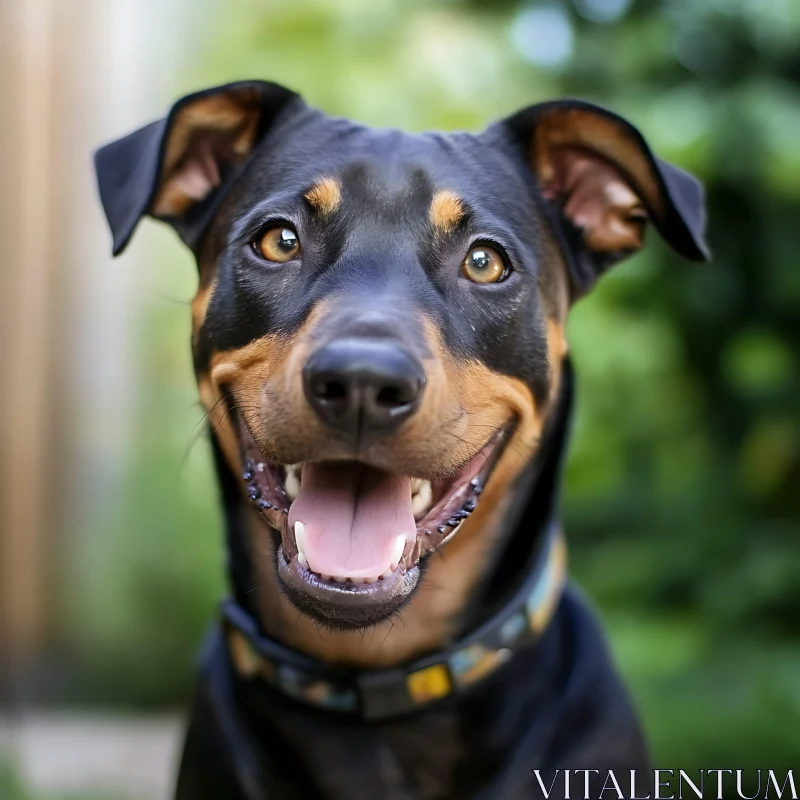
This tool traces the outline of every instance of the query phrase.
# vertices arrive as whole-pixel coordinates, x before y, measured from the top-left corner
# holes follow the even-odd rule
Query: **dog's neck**
[[[448,646],[458,636],[483,620],[500,604],[539,544],[540,534],[555,512],[571,407],[572,374],[566,363],[562,382],[547,419],[541,443],[530,462],[512,482],[495,475],[474,513],[451,542],[430,558],[418,589],[400,615],[366,631],[331,631],[298,612],[281,590],[275,567],[274,535],[244,499],[242,491],[215,444],[215,454],[225,510],[229,573],[236,601],[257,618],[266,635],[323,662],[364,668],[385,667],[403,663],[428,652]]]

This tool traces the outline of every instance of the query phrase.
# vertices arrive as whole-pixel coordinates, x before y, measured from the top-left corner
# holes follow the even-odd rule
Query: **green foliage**
[[[798,220],[800,216],[800,3],[747,0],[669,0],[552,2],[572,37],[571,52],[560,64],[537,65],[535,50],[525,55],[521,11],[544,7],[471,0],[364,2],[216,1],[204,6],[209,31],[184,79],[164,89],[166,96],[244,76],[283,81],[326,110],[376,124],[410,128],[477,128],[530,102],[563,95],[584,96],[619,110],[642,129],[657,154],[699,174],[708,189],[713,265],[683,265],[651,235],[648,250],[615,270],[573,312],[568,332],[579,381],[579,410],[569,468],[565,510],[574,571],[608,621],[615,652],[641,707],[659,763],[685,767],[735,761],[740,766],[788,763],[800,750],[799,545],[800,413]],[[155,302],[142,325],[145,383],[139,428],[130,455],[126,498],[109,509],[102,553],[83,553],[85,564],[104,563],[104,574],[85,568],[73,602],[79,660],[97,695],[154,703],[179,696],[188,678],[191,656],[221,586],[220,534],[205,450],[194,451],[189,491],[175,491],[182,455],[198,414],[189,414],[188,314]],[[176,284],[165,269],[154,280],[167,295]]]
[[[197,397],[189,354],[189,304],[174,300],[191,296],[194,269],[189,256],[181,252],[172,256],[174,272],[162,269],[162,258],[152,258],[152,274],[142,280],[158,280],[157,273],[171,272],[167,281],[156,289],[141,321],[134,370],[143,377],[137,403],[130,407],[131,436],[116,478],[121,489],[96,508],[88,535],[84,535],[69,565],[70,586],[63,611],[74,659],[73,699],[154,705],[172,702],[187,690],[194,672],[195,651],[224,591],[224,566],[220,518],[203,413]],[[164,230],[155,250],[162,252],[173,243]]]

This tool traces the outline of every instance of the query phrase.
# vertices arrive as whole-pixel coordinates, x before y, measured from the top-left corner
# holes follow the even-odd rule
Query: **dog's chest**
[[[433,800],[452,796],[457,772],[464,757],[464,749],[457,715],[442,713],[379,726],[343,726],[329,723],[310,726],[301,718],[282,721],[283,734],[292,741],[298,759],[321,795],[332,800],[373,800],[376,796],[386,800]]]

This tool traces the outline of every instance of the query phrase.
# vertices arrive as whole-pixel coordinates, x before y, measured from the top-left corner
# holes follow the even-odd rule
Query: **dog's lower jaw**
[[[476,586],[480,584],[492,559],[490,555],[503,528],[506,498],[501,497],[481,505],[453,539],[439,554],[433,554],[420,572],[416,589],[390,617],[368,627],[355,628],[321,622],[304,613],[289,596],[277,573],[277,538],[267,530],[262,518],[251,508],[245,507],[246,528],[243,532],[252,558],[252,584],[247,587],[262,628],[267,635],[292,648],[325,662],[356,668],[375,668],[395,666],[447,645],[457,633],[463,622],[463,613]]]
[[[430,480],[406,476],[401,470],[389,471],[359,460],[308,461],[291,467],[267,458],[243,418],[237,415],[243,472],[241,488],[259,514],[271,537],[281,539],[274,559],[280,589],[299,611],[329,629],[366,630],[398,614],[408,603],[418,583],[425,559],[449,542],[479,507],[484,486],[505,453],[515,427],[513,420],[498,428],[469,460],[443,477],[432,464]],[[424,500],[414,513],[415,500]]]
[[[302,569],[296,557],[288,562],[281,547],[276,547],[276,568],[281,589],[297,609],[330,630],[347,631],[365,631],[402,613],[420,579],[422,565],[418,564],[409,569],[399,568],[386,579],[359,588],[357,596],[353,587],[342,585],[339,589],[317,586],[318,580],[314,574]]]

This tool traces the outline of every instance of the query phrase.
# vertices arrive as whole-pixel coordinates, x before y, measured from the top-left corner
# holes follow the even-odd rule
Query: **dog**
[[[535,104],[475,134],[407,133],[366,127],[310,108],[296,93],[272,83],[247,80],[196,93],[178,100],[166,117],[100,149],[94,156],[100,195],[118,255],[145,214],[170,224],[197,258],[200,285],[192,304],[192,352],[201,401],[207,412],[225,519],[231,593],[205,645],[176,788],[178,800],[282,798],[517,798],[569,796],[556,770],[646,770],[649,752],[590,606],[567,579],[558,498],[575,388],[564,329],[568,310],[610,266],[641,248],[649,222],[678,256],[707,261],[703,191],[695,178],[655,157],[636,127],[606,109],[574,99]],[[586,771],[587,788],[599,779]]]

